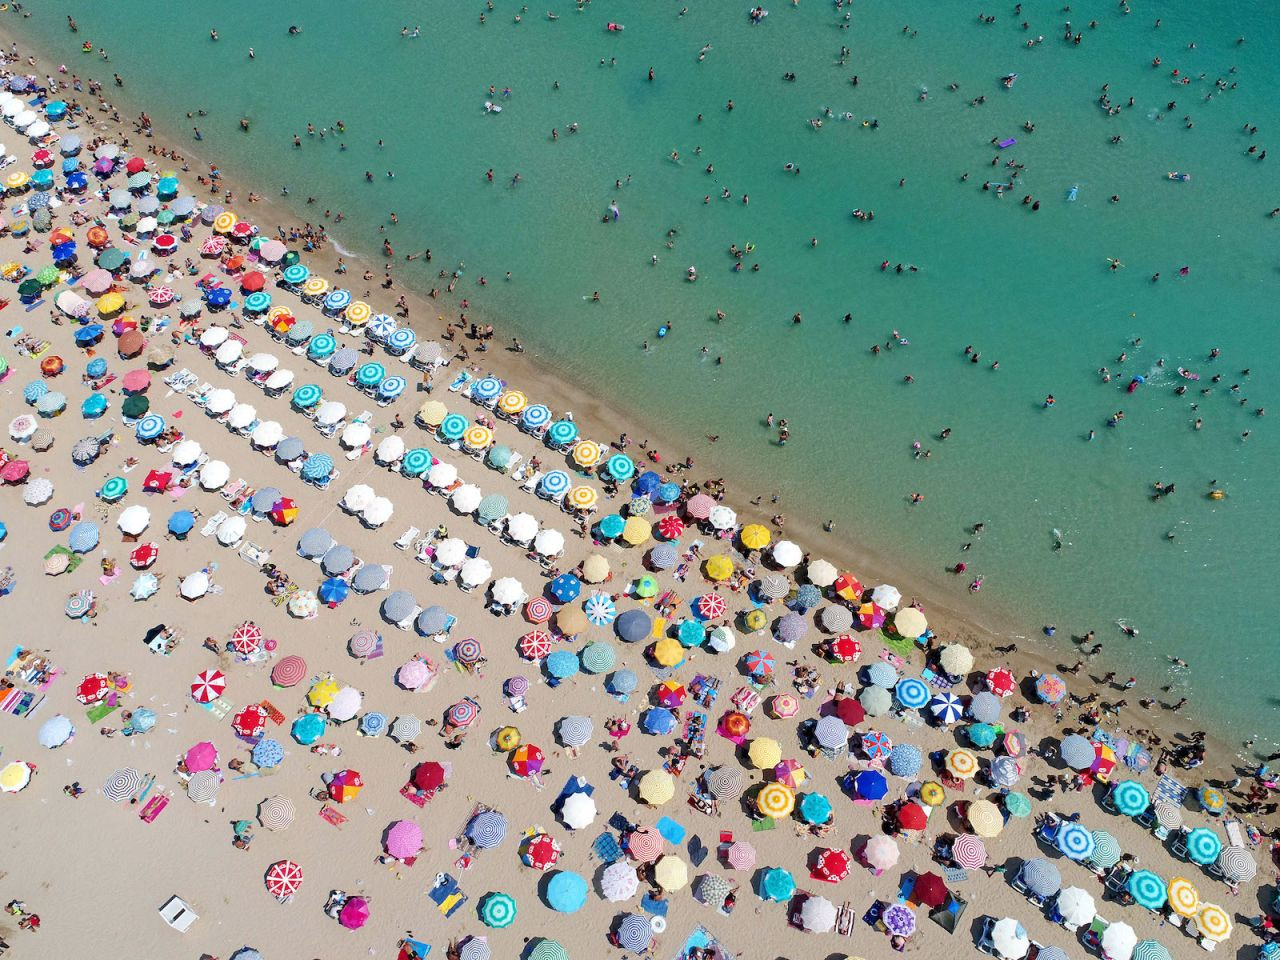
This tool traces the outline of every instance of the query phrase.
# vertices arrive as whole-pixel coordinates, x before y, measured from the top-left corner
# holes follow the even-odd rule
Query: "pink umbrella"
[[[342,907],[339,917],[339,922],[348,929],[357,929],[363,926],[368,920],[370,915],[368,901],[363,897],[350,897]]]
[[[96,268],[85,274],[81,281],[81,286],[88,292],[95,295],[105,293],[111,286],[113,282],[111,274],[104,269]]]
[[[123,386],[125,390],[131,393],[140,393],[146,391],[149,387],[151,383],[151,376],[146,370],[138,369],[127,372],[123,379]]]
[[[201,246],[201,253],[208,256],[215,256],[221,254],[227,245],[226,239],[219,236],[211,236],[204,241]]]
[[[416,856],[423,848],[423,835],[420,827],[416,822],[409,820],[400,820],[391,825],[386,834],[384,841],[384,848],[388,854],[398,859],[408,859]]]
[[[753,868],[756,862],[757,855],[753,845],[744,841],[736,841],[729,846],[726,855],[726,861],[729,867],[736,870],[749,870]]]
[[[693,519],[704,520],[708,518],[712,509],[716,506],[716,502],[713,498],[706,494],[699,493],[692,497],[686,504],[686,513]]]
[[[196,744],[187,751],[185,758],[186,765],[189,771],[193,773],[213,769],[218,759],[218,753],[216,747],[210,742],[204,741]]]
[[[412,690],[416,690],[426,683],[430,676],[430,670],[424,660],[414,659],[402,664],[397,673],[397,680],[402,687]]]

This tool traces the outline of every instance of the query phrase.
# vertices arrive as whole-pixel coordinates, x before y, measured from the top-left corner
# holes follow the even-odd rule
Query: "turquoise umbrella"
[[[315,384],[307,383],[296,388],[292,395],[292,404],[300,409],[307,409],[319,403],[323,396],[323,391],[321,387]]]
[[[102,499],[109,502],[117,500],[124,496],[127,492],[128,488],[128,484],[124,477],[120,476],[116,476],[109,479],[103,484],[99,494]]]
[[[262,313],[269,309],[271,305],[271,299],[270,295],[262,291],[257,291],[247,296],[244,302],[244,307],[246,311],[254,313]]]
[[[678,640],[683,647],[690,648],[701,646],[706,641],[706,630],[702,623],[694,619],[686,619],[680,623],[677,633]]]
[[[619,514],[610,514],[601,518],[597,525],[601,536],[611,540],[621,535],[625,526],[625,520]]]
[[[309,745],[319,740],[324,734],[326,726],[324,717],[315,713],[307,713],[295,720],[291,729],[294,739],[303,745]]]
[[[635,473],[635,463],[624,454],[618,453],[610,457],[607,463],[607,469],[610,475],[618,482],[624,482],[630,479]]]
[[[1115,785],[1112,790],[1111,799],[1118,812],[1126,816],[1135,816],[1145,811],[1150,804],[1150,799],[1147,789],[1140,783],[1133,780],[1125,780]]]
[[[1130,875],[1127,884],[1128,890],[1138,904],[1150,910],[1158,910],[1164,906],[1167,901],[1167,886],[1164,880],[1152,871],[1143,869],[1137,871]]]
[[[1222,842],[1215,832],[1203,827],[1199,827],[1192,830],[1187,834],[1185,842],[1189,858],[1199,865],[1206,866],[1215,862],[1222,848]]]
[[[514,922],[517,912],[517,907],[515,899],[506,893],[490,893],[483,898],[480,906],[479,915],[481,922],[492,929],[501,929],[509,926]]]
[[[374,387],[379,385],[386,376],[385,368],[381,363],[370,362],[361,366],[356,372],[356,382],[363,387]]]
[[[967,729],[967,734],[970,741],[974,746],[983,749],[991,747],[994,743],[998,735],[996,729],[988,724],[972,724]]]
[[[292,285],[299,285],[305,282],[309,278],[310,272],[306,266],[299,263],[294,263],[283,270],[282,277],[285,282]]]
[[[548,429],[546,436],[548,441],[553,445],[562,446],[573,442],[578,437],[578,429],[574,421],[560,420],[552,423]]]
[[[824,824],[831,818],[833,810],[830,800],[822,793],[808,793],[801,798],[799,806],[801,817],[808,823],[818,825]]]
[[[414,477],[421,475],[431,467],[433,458],[429,450],[421,447],[408,450],[401,461],[401,470],[404,475]]]
[[[780,902],[788,901],[795,894],[796,884],[790,872],[782,868],[775,867],[767,870],[761,878],[760,889],[761,896],[765,899]]]
[[[469,427],[469,422],[466,418],[459,414],[450,413],[444,417],[438,429],[441,437],[448,441],[459,441]]]
[[[308,355],[316,359],[324,359],[330,357],[337,349],[337,342],[335,337],[326,333],[315,336],[308,345]]]

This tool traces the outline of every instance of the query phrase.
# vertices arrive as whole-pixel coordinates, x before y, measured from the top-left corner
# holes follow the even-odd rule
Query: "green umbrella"
[[[126,254],[118,249],[114,248],[107,248],[98,256],[97,260],[98,266],[109,271],[113,271],[120,268],[127,260]]]
[[[557,941],[549,939],[541,939],[528,954],[528,960],[568,960],[568,954],[565,948]]]
[[[162,225],[167,225],[172,223],[175,219],[175,215],[173,211],[167,208],[159,211],[156,217],[158,223]]]
[[[288,267],[300,262],[300,257],[298,253],[294,251],[287,251],[281,262],[282,267]]]
[[[45,286],[50,286],[57,282],[60,278],[60,271],[55,267],[51,265],[43,268],[36,274],[35,279]]]
[[[149,409],[149,399],[145,396],[139,395],[135,395],[126,398],[123,403],[121,409],[123,416],[132,419],[138,419],[145,415]]]
[[[107,480],[102,486],[100,493],[101,499],[109,501],[116,500],[124,496],[128,489],[128,484],[124,477],[120,476],[116,476]]]
[[[136,212],[130,211],[121,218],[121,226],[127,228],[135,228],[140,218]]]
[[[1031,801],[1026,794],[1018,792],[1010,792],[1004,796],[1004,805],[1007,812],[1013,817],[1024,817],[1030,815],[1032,808]]]
[[[43,290],[43,284],[37,279],[31,277],[19,284],[18,291],[19,296],[25,298],[38,296]]]
[[[508,927],[513,923],[517,912],[516,900],[508,894],[495,892],[487,895],[481,903],[479,913],[480,919],[486,926],[497,929]]]

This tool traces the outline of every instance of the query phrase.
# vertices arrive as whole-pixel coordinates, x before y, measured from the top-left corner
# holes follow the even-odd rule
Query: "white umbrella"
[[[563,801],[561,809],[561,818],[570,829],[582,829],[590,826],[597,816],[597,806],[593,798],[585,793],[573,793]]]
[[[836,907],[832,902],[823,897],[810,895],[801,906],[800,914],[801,924],[805,930],[817,933],[825,933],[834,928],[836,917]]]
[[[492,593],[494,601],[501,604],[515,604],[523,601],[526,595],[521,583],[513,577],[505,577],[495,581],[492,588]]]
[[[394,463],[403,457],[405,450],[405,442],[397,435],[391,435],[381,440],[375,451],[375,458],[378,462],[386,464]]]
[[[240,430],[246,428],[257,418],[256,409],[253,405],[241,402],[236,404],[230,411],[227,418],[227,424],[231,429]]]
[[[974,658],[969,648],[962,644],[952,643],[943,647],[940,656],[940,664],[946,672],[953,676],[961,676],[968,673],[974,667]]]
[[[441,462],[433,465],[429,470],[427,476],[428,481],[433,487],[440,488],[447,487],[457,480],[458,474],[456,467],[452,464]]]
[[[134,536],[141,534],[150,523],[150,512],[146,507],[139,505],[133,505],[126,508],[120,515],[117,522],[119,529],[127,535]]]
[[[479,487],[473,484],[464,484],[456,489],[452,495],[451,502],[454,508],[461,513],[467,514],[473,512],[478,506],[483,497],[482,492]]]
[[[39,425],[35,418],[26,414],[13,418],[9,425],[10,436],[15,440],[22,441],[31,437],[36,431]]]
[[[538,521],[531,515],[527,513],[520,513],[511,517],[507,525],[508,536],[513,540],[520,543],[527,543],[535,537],[538,531]]]
[[[338,722],[342,722],[352,719],[358,712],[362,703],[362,694],[353,687],[348,686],[343,688],[336,693],[326,709],[330,718]]]
[[[226,519],[218,526],[216,534],[218,542],[225,546],[236,545],[243,537],[247,528],[247,522],[243,516],[236,514]]]
[[[230,366],[240,359],[243,351],[242,344],[237,340],[225,340],[217,349],[215,355],[215,360],[219,365],[226,366]]]
[[[196,599],[206,594],[210,585],[209,576],[201,570],[189,575],[181,581],[180,590],[181,596],[187,599]]]
[[[210,391],[206,398],[205,408],[207,412],[219,416],[227,413],[237,404],[234,392],[226,388],[218,388]]]
[[[1007,917],[996,922],[991,931],[991,939],[997,954],[1004,960],[1021,960],[1029,950],[1029,940],[1026,932],[1015,918]],[[1112,955],[1112,960],[1128,960],[1127,956],[1123,958],[1117,958]]]
[[[711,509],[708,519],[712,526],[718,530],[727,530],[733,528],[737,522],[737,515],[731,508],[721,505],[717,505]]]
[[[357,514],[362,511],[372,502],[376,495],[371,487],[365,484],[355,484],[344,495],[342,502],[344,509]]]
[[[1102,948],[1110,960],[1130,960],[1137,942],[1136,934],[1132,927],[1124,922],[1116,922],[1109,925],[1102,935],[1101,942]]]
[[[465,561],[462,565],[459,576],[464,585],[474,587],[488,581],[492,574],[492,566],[489,561],[481,557],[475,557]]]
[[[199,481],[202,488],[206,490],[213,491],[220,489],[228,482],[230,474],[230,466],[222,460],[210,460],[201,467],[199,475]]]
[[[810,583],[820,588],[824,588],[833,584],[838,574],[836,567],[824,559],[809,562],[806,572],[807,579]]]
[[[772,550],[772,559],[779,567],[792,567],[797,565],[803,560],[803,551],[797,544],[788,540],[777,541]]]
[[[1064,889],[1059,894],[1056,907],[1058,912],[1066,923],[1075,926],[1091,923],[1096,915],[1096,907],[1094,899],[1086,890],[1075,886]]]
[[[717,626],[711,633],[707,644],[716,652],[725,653],[732,651],[736,645],[736,635],[730,627],[724,626]]]
[[[553,557],[559,555],[564,549],[565,543],[564,536],[559,531],[551,529],[542,529],[537,535],[534,541],[534,548],[540,556]]]
[[[34,506],[46,503],[54,494],[54,485],[50,480],[44,477],[39,477],[27,483],[23,495],[24,502],[28,505]]]
[[[228,329],[221,326],[214,325],[207,328],[201,336],[200,342],[203,347],[210,348],[215,348],[226,342],[229,335]]]
[[[883,584],[876,587],[872,593],[872,601],[888,612],[894,612],[901,603],[901,595],[899,590],[891,585]]]
[[[316,422],[322,425],[336,424],[346,416],[346,406],[338,401],[326,401],[319,406],[316,413]]]
[[[361,516],[365,523],[372,527],[378,527],[386,523],[391,517],[394,511],[394,507],[391,501],[385,497],[378,496],[374,498],[362,512]]]
[[[179,466],[185,466],[195,463],[199,458],[202,452],[200,444],[193,440],[183,440],[174,447],[172,454],[172,461]]]
[[[260,422],[254,429],[251,435],[251,443],[261,447],[272,447],[278,444],[283,438],[283,428],[281,424],[273,420]]]
[[[441,541],[436,550],[435,559],[444,566],[451,567],[462,563],[466,558],[467,545],[462,539],[454,537]]]
[[[130,592],[132,597],[137,600],[144,600],[158,592],[159,584],[158,578],[150,572],[145,572],[138,575],[133,584]]]
[[[611,864],[602,872],[600,880],[601,891],[609,902],[622,902],[634,896],[639,887],[639,878],[633,865],[624,860],[620,860]],[[584,796],[576,793],[565,801],[566,806],[573,796]]]
[[[264,384],[265,389],[275,391],[286,389],[292,384],[295,378],[295,374],[292,370],[282,369],[276,369],[268,378]]]
[[[158,226],[158,220],[152,216],[145,216],[138,220],[135,229],[138,234],[149,234],[155,231]],[[143,266],[145,271],[145,263],[131,265],[130,272],[132,275],[135,266]]]
[[[256,373],[269,373],[277,368],[279,363],[278,358],[271,354],[267,353],[257,353],[250,358],[249,365]]]
[[[367,423],[357,422],[344,427],[340,439],[342,444],[351,448],[361,447],[368,442],[371,436],[371,429]]]

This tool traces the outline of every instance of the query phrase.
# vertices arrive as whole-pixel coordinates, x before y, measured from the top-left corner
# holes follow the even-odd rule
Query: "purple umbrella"
[[[888,931],[892,934],[908,937],[916,931],[916,919],[912,910],[904,904],[894,903],[885,910],[882,916],[883,923]]]

